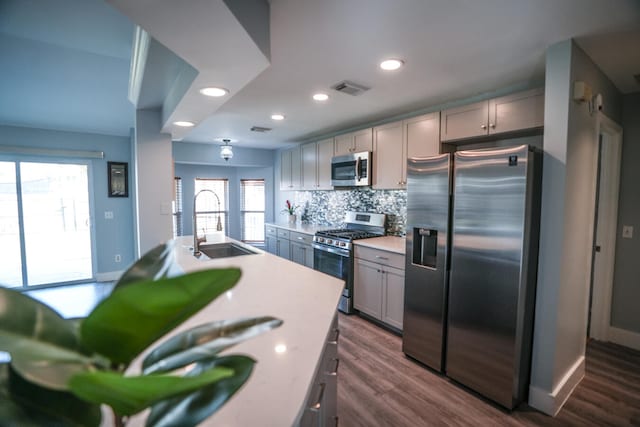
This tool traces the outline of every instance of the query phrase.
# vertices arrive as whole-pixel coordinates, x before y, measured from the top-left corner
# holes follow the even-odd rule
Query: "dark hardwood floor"
[[[340,315],[339,321],[341,332],[339,348],[340,367],[338,381],[339,424],[344,427],[405,426],[619,426],[640,425],[640,353],[617,345],[592,341],[588,344],[586,359],[586,375],[555,419],[522,404],[511,414],[441,375],[427,369],[405,356],[401,350],[401,338],[357,316]]]

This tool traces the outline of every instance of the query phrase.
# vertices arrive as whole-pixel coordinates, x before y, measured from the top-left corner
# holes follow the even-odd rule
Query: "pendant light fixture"
[[[232,146],[229,145],[230,139],[224,139],[221,141],[225,144],[220,147],[220,154],[221,158],[227,161],[233,157],[233,155]]]

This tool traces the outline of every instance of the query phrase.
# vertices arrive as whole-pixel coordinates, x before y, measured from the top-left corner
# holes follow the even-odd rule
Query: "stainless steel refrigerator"
[[[403,351],[408,355],[511,410],[526,397],[529,380],[538,247],[541,169],[541,154],[527,145],[513,147],[463,151],[426,158],[409,159],[407,172],[407,241],[403,338]]]

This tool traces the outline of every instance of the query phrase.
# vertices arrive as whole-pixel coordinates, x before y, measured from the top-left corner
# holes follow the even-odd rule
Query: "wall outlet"
[[[105,219],[113,219],[114,217],[113,211],[105,211],[104,215]]]
[[[633,226],[625,225],[623,225],[622,230],[622,237],[631,239],[633,236]]]
[[[116,263],[122,262],[121,261],[121,256],[120,254],[116,254],[114,258]]]

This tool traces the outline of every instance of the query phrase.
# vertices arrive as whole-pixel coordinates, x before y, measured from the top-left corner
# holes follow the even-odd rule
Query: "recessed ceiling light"
[[[397,59],[389,59],[382,61],[380,64],[380,68],[386,71],[391,71],[396,70],[403,66],[404,65],[404,61]]]
[[[195,124],[193,122],[187,121],[174,121],[173,124],[180,127],[193,127]]]
[[[327,94],[323,93],[317,93],[313,95],[313,99],[317,101],[324,101],[328,100],[329,96]]]
[[[200,89],[200,93],[206,96],[215,97],[219,97],[224,96],[229,93],[227,89],[216,87],[208,87]]]
[[[278,121],[283,120],[284,120],[285,116],[281,114],[273,114],[272,116],[271,114],[271,119]]]

